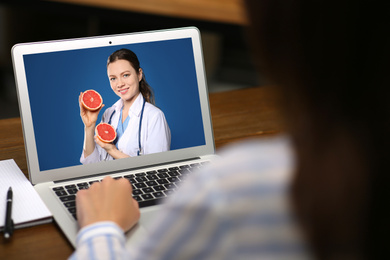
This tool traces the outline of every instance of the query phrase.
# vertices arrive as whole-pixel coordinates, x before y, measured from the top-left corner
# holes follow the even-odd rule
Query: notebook
[[[129,245],[144,236],[166,197],[174,195],[181,182],[190,174],[215,157],[215,151],[200,33],[196,27],[174,29],[115,35],[18,44],[13,47],[12,54],[30,180],[65,235],[74,247],[78,228],[75,216],[74,199],[78,189],[88,188],[94,181],[99,181],[107,175],[117,178],[127,178],[138,192],[132,195],[139,201],[141,208],[141,218],[138,225],[126,234]],[[80,117],[79,94],[91,88],[102,95],[104,106],[98,116],[97,123],[109,120],[103,114],[120,99],[111,87],[107,72],[107,59],[113,52],[123,49],[130,50],[136,54],[146,80],[153,90],[156,109],[161,111],[165,120],[167,140],[169,147],[157,152],[147,152],[148,132],[154,129],[154,123],[147,119],[139,120],[143,129],[128,136],[129,142],[139,143],[137,138],[142,134],[140,148],[145,153],[127,158],[106,160],[104,156],[97,156],[95,161],[85,164],[81,163],[84,141],[84,125]]]
[[[0,219],[2,220],[0,223],[0,230],[4,230],[4,221],[6,214],[7,195],[9,187],[11,187],[13,192],[13,197],[12,212],[11,216],[14,224],[14,228],[18,229],[51,222],[52,220],[52,215],[35,190],[13,159],[9,159],[0,161],[0,176],[1,180],[0,185]]]

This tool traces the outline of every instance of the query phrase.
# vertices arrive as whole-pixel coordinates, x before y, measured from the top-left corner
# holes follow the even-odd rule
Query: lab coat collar
[[[129,112],[128,110],[130,117],[131,115],[135,116],[140,117],[141,112],[144,99],[142,94],[140,92],[139,94],[134,102],[129,109]],[[116,114],[120,115],[120,110],[122,109],[123,105],[123,100],[121,99],[119,99],[113,106]]]
[[[129,110],[129,116],[130,114],[135,116],[140,117],[141,112],[144,100],[144,98],[142,94],[140,92],[138,96],[132,105]]]

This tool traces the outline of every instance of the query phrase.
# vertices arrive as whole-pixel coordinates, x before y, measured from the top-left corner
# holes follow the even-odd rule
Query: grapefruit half
[[[109,124],[105,123],[101,123],[96,126],[96,134],[99,140],[106,143],[110,143],[114,141],[117,135],[115,129]]]
[[[103,100],[101,96],[97,91],[93,90],[85,90],[87,91],[83,92],[81,100],[82,101],[82,105],[87,109],[91,111],[95,111],[99,109],[102,105],[103,104]]]

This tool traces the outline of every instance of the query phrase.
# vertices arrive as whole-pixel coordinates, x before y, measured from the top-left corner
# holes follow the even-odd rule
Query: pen
[[[9,187],[7,194],[6,212],[4,230],[4,236],[6,239],[10,238],[13,232],[12,210],[12,204],[13,194],[12,189],[13,188]]]

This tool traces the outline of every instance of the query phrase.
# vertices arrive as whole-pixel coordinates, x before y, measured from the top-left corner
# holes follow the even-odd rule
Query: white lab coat
[[[164,114],[161,110],[150,103],[146,102],[145,104],[141,129],[141,154],[147,154],[167,151],[170,149],[171,137],[170,130],[165,118]],[[144,99],[140,93],[130,108],[128,113],[130,118],[128,125],[122,136],[117,143],[118,149],[122,152],[132,157],[137,155],[139,148],[139,125],[142,107]],[[120,111],[123,106],[123,101],[120,99],[111,107],[105,111],[102,117],[102,122],[108,123],[112,114],[113,114],[110,124],[116,129],[117,128],[120,116]],[[103,148],[96,144],[95,148],[92,154],[85,158],[83,152],[79,161],[83,164],[93,163],[105,160],[114,160]]]

